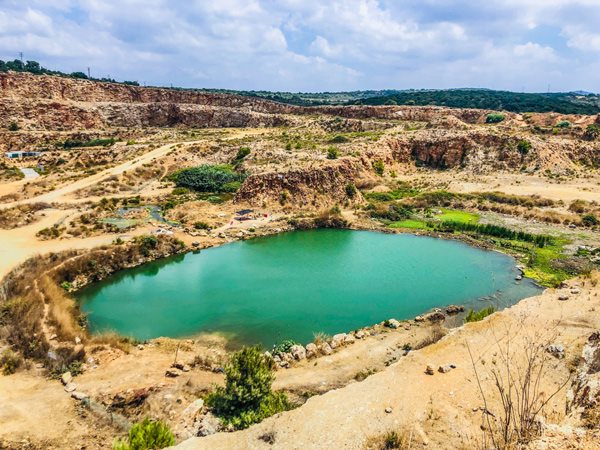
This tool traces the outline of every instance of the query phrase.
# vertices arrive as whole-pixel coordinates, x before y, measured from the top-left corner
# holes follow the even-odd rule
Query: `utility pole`
[[[23,52],[19,52],[20,60],[22,64],[23,62]]]
[[[90,71],[90,67],[87,67],[88,77],[89,78],[91,78]]]

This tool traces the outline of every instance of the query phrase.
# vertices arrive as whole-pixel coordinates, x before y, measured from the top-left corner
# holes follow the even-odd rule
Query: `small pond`
[[[161,336],[180,337],[209,333],[223,334],[235,345],[260,343],[267,347],[286,338],[308,343],[318,331],[330,334],[349,331],[393,317],[400,320],[412,318],[433,308],[458,303],[477,309],[493,304],[499,309],[538,293],[542,290],[530,280],[514,281],[518,273],[514,259],[498,252],[486,251],[455,241],[401,234],[343,230],[313,230],[284,233],[279,235],[232,243],[200,252],[181,255],[119,272],[105,280],[88,286],[77,294],[93,333],[111,331],[140,339],[147,339]]]

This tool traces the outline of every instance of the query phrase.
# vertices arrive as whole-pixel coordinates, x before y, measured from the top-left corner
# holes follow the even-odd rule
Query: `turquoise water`
[[[140,339],[147,339],[161,336],[180,337],[216,332],[226,335],[235,345],[259,343],[268,346],[287,338],[308,343],[318,331],[333,334],[352,330],[391,318],[408,319],[436,307],[451,304],[469,305],[478,309],[488,305],[490,300],[482,301],[482,297],[490,297],[496,306],[503,307],[540,292],[540,288],[527,279],[516,283],[515,261],[506,255],[474,248],[459,242],[412,235],[343,230],[313,230],[284,233],[280,235],[233,243],[152,263],[120,272],[103,281],[90,285],[78,294],[83,310],[87,314],[92,332],[113,331]]]

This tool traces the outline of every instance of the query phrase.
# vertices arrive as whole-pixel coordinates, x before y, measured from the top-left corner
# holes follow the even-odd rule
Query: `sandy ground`
[[[511,174],[499,174],[492,176],[476,176],[474,181],[457,180],[454,176],[450,181],[449,190],[457,192],[498,191],[508,194],[519,195],[537,195],[544,198],[569,202],[579,199],[590,201],[600,201],[600,179],[596,177],[588,179],[571,179],[558,183],[543,177]]]
[[[517,364],[524,339],[537,335],[549,336],[566,347],[568,356],[563,360],[553,359],[542,383],[548,393],[559,383],[568,378],[568,361],[575,357],[581,349],[580,345],[589,334],[600,327],[600,315],[591,313],[600,307],[599,287],[592,287],[588,281],[579,295],[574,295],[566,302],[558,301],[558,292],[550,289],[540,296],[528,299],[481,322],[468,325],[454,332],[435,344],[410,354],[384,371],[371,376],[364,381],[310,399],[302,407],[268,419],[246,430],[233,433],[223,433],[203,438],[193,438],[178,445],[177,449],[249,449],[253,448],[300,449],[361,449],[370,438],[384,434],[392,430],[412,434],[415,440],[437,449],[476,448],[481,435],[482,412],[478,409],[483,406],[468,351],[470,347],[485,387],[490,383],[489,367],[498,356],[497,341],[504,347],[507,335],[511,336],[513,364]],[[564,389],[551,403],[553,412],[548,415],[548,422],[560,421],[564,413],[565,395]],[[432,377],[424,373],[427,363],[436,367],[451,363],[458,367],[446,374],[436,372]],[[271,445],[258,438],[266,433],[275,433],[275,443]],[[487,406],[496,414],[500,413],[497,402]],[[595,448],[573,441],[574,448]]]

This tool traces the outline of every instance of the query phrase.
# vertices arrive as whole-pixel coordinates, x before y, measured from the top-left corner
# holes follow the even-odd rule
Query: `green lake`
[[[346,230],[314,230],[284,233],[279,235],[232,243],[194,253],[185,254],[119,272],[105,280],[88,286],[77,294],[83,311],[88,314],[91,333],[110,331],[142,340],[162,336],[183,337],[209,333],[224,334],[234,345],[261,344],[267,347],[284,339],[292,339],[304,343],[310,342],[317,331],[332,334],[354,330],[392,317],[400,320],[412,318],[433,308],[453,304],[460,304],[477,309],[493,304],[500,308],[513,304],[523,298],[539,294],[542,290],[529,279],[514,282],[518,273],[514,259],[501,253],[481,250],[456,241],[410,235]]]

